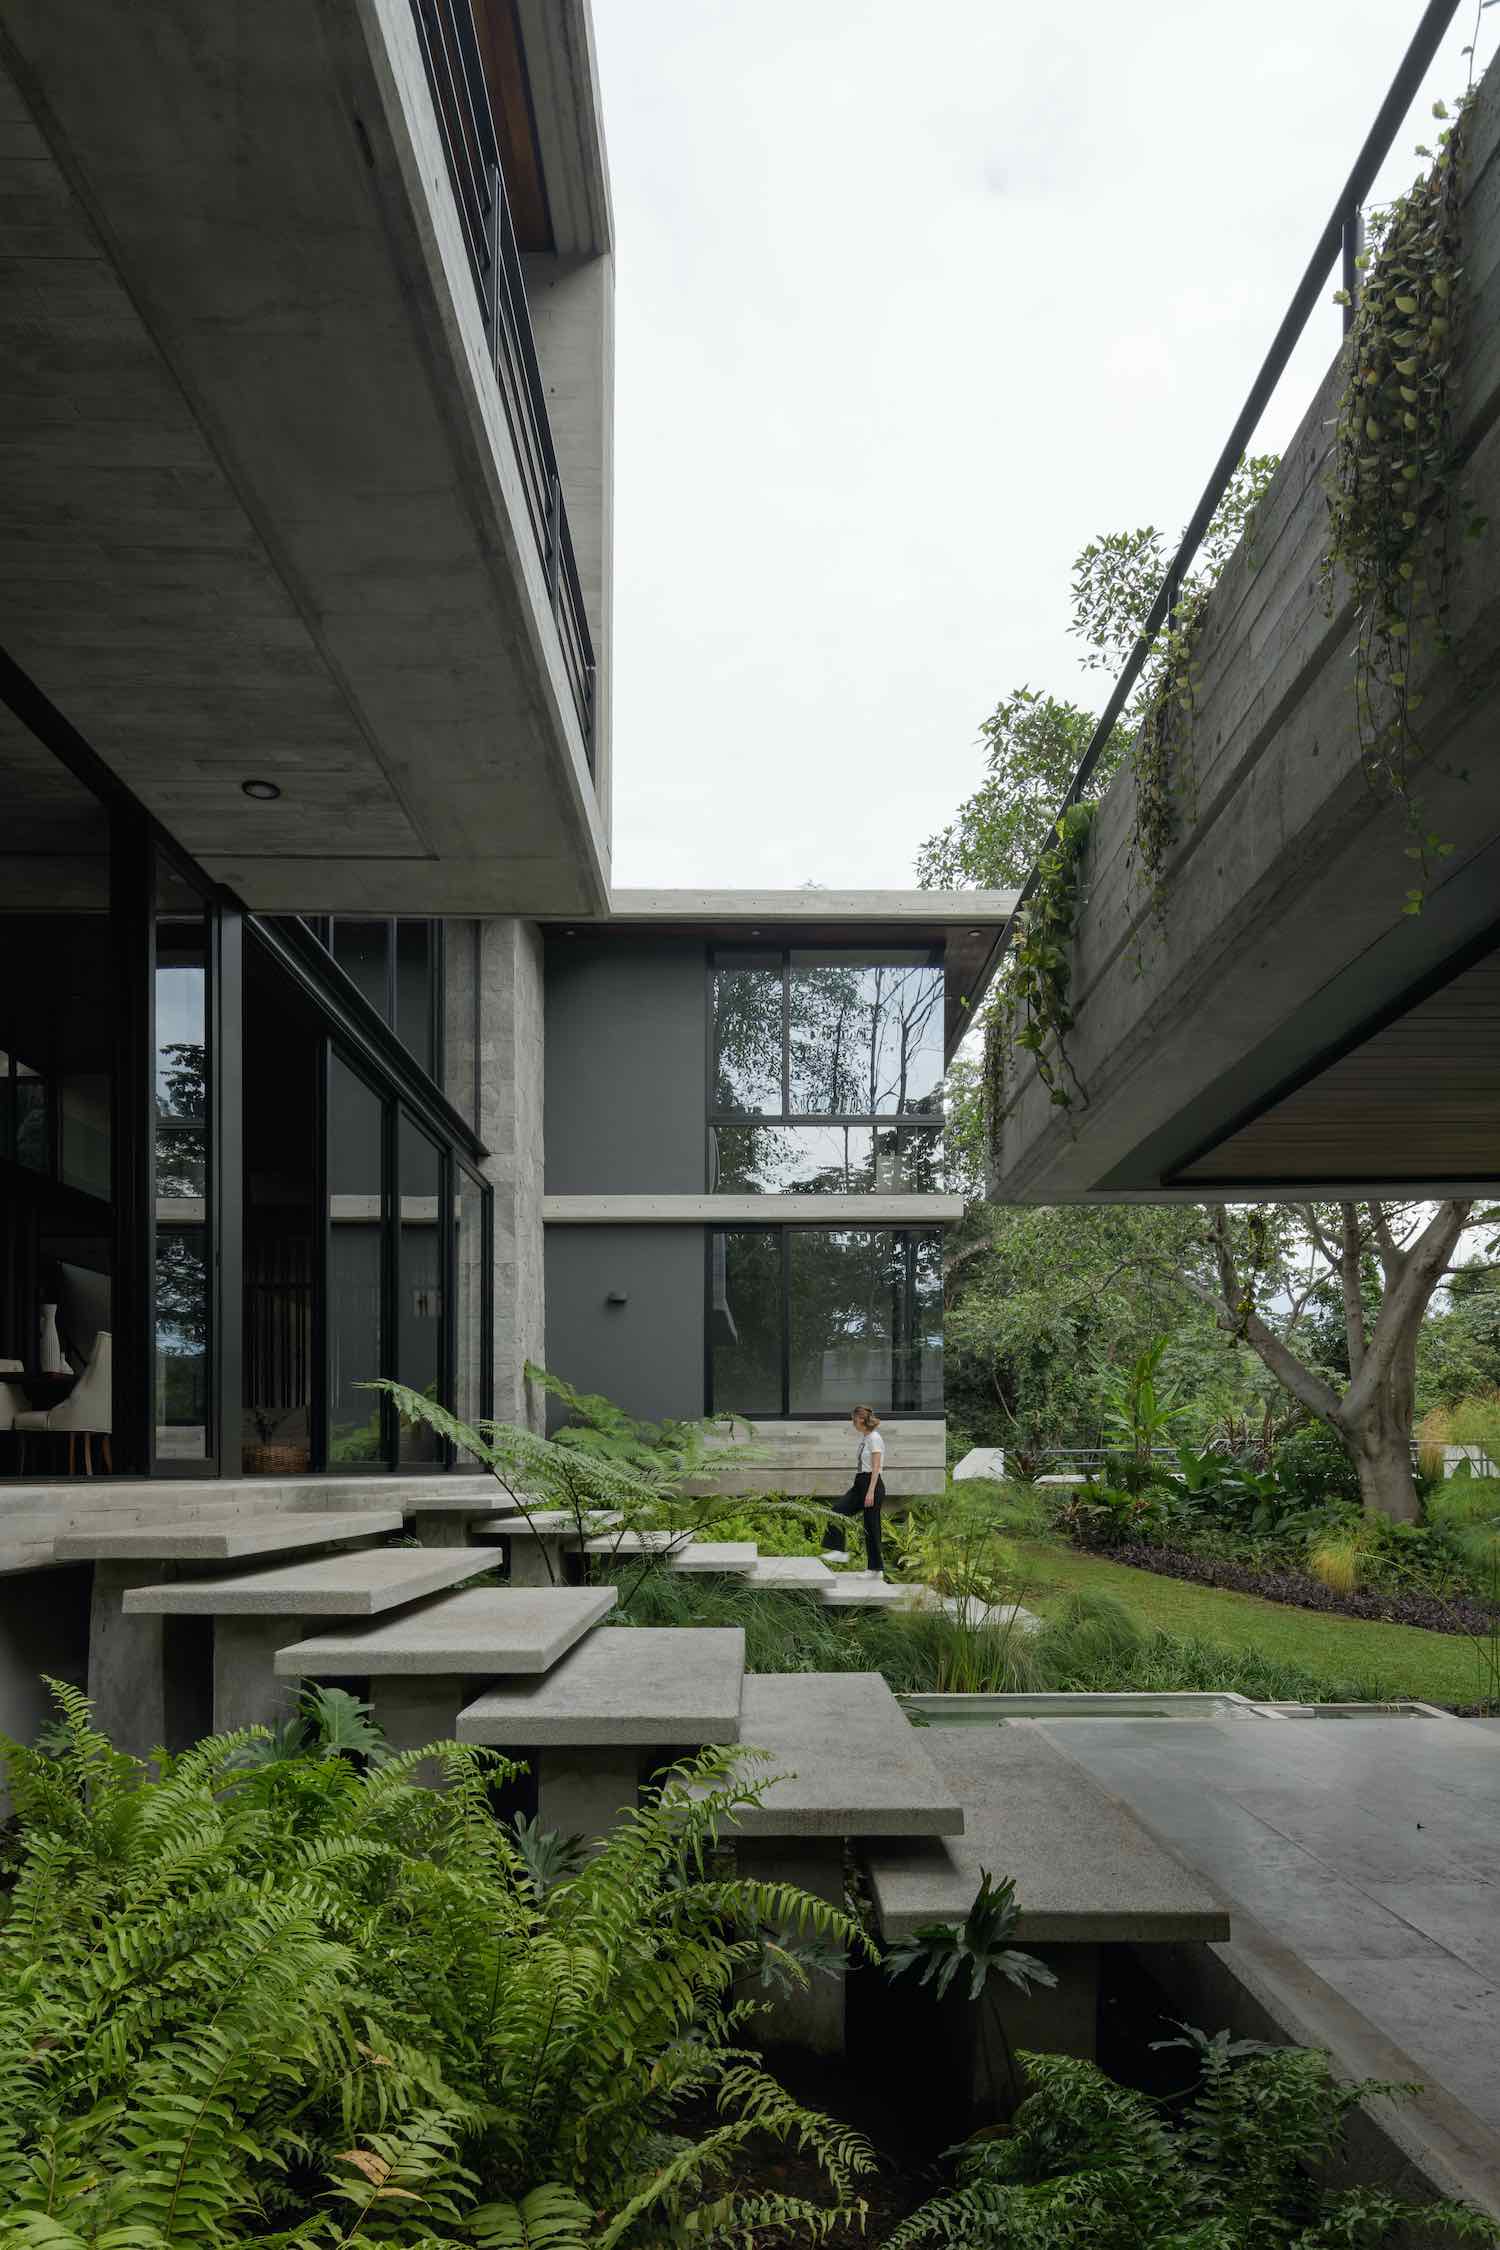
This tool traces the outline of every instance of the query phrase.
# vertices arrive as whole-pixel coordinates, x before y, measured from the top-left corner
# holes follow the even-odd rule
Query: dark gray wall
[[[701,940],[567,938],[549,933],[546,948],[545,1183],[547,1194],[704,1193],[706,1185],[707,1004],[705,947]]]
[[[701,1416],[704,1405],[705,1246],[703,1229],[693,1226],[552,1226],[546,1233],[546,1309],[547,1367],[581,1390],[603,1393],[640,1419]],[[611,1306],[606,1299],[614,1291],[626,1293],[626,1304]]]

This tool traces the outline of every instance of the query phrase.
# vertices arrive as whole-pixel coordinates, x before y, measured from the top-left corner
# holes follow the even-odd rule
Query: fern
[[[449,2244],[640,2250],[679,2233],[727,2243],[780,2226],[815,2239],[858,2213],[854,2185],[872,2159],[857,2135],[795,2103],[739,2044],[749,2011],[740,1991],[769,1917],[831,1945],[860,1942],[844,1915],[785,1886],[728,1881],[718,1872],[717,1831],[754,1793],[733,1753],[710,1751],[680,1767],[584,1867],[494,1817],[492,1787],[516,1770],[495,1753],[445,1743],[403,1752],[365,1770],[317,1742],[289,1758],[260,1730],[210,1740],[148,1772],[111,1750],[76,1691],[57,1690],[59,1721],[45,1750],[9,1750],[10,1781],[19,1813],[14,1882],[0,1925],[0,2250],[212,2250],[253,2239],[273,2250],[313,2250],[358,2240],[425,2250]],[[822,2168],[827,2202],[740,2196],[724,2184],[735,2155],[764,2134],[794,2142]],[[419,1787],[411,1777],[429,1756],[443,1760],[445,1789]],[[688,2102],[715,2118],[695,2139],[678,2132]]]

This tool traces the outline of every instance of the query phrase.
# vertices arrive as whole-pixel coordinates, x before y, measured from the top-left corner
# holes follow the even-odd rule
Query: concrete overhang
[[[802,888],[766,890],[614,890],[607,914],[587,920],[591,935],[609,930],[701,936],[718,942],[846,946],[863,942],[884,946],[941,946],[945,965],[945,1060],[949,1061],[973,1021],[993,976],[1018,895],[1009,891],[866,891]]]
[[[880,1225],[940,1225],[959,1222],[966,1208],[962,1196],[937,1194],[667,1194],[646,1192],[635,1194],[544,1195],[542,1209],[543,1223],[555,1225],[660,1224],[706,1225],[777,1224],[861,1226]]]
[[[1071,945],[1070,1026],[1058,1071],[1073,1099],[1059,1108],[1026,1052],[1012,1050],[991,1193],[1000,1201],[1253,1200],[1289,1195],[1440,1195],[1491,1191],[1500,1177],[1500,980],[1493,958],[1500,939],[1500,569],[1500,72],[1492,65],[1473,113],[1464,188],[1468,309],[1455,363],[1452,486],[1463,498],[1450,541],[1445,640],[1421,630],[1411,662],[1422,749],[1401,792],[1371,770],[1356,697],[1357,616],[1350,586],[1324,580],[1330,442],[1347,376],[1341,360],[1329,370],[1240,548],[1215,586],[1194,651],[1191,732],[1174,743],[1174,829],[1159,884],[1141,880],[1132,773],[1118,773],[1092,821]],[[1469,516],[1490,524],[1476,544],[1459,536]],[[1418,913],[1406,909],[1419,876],[1426,890]],[[1421,869],[1421,836],[1436,839]]]
[[[599,910],[608,896],[607,838],[546,583],[513,426],[497,383],[409,0],[239,0],[208,10],[180,0],[0,0],[0,95],[10,179],[0,222],[0,337],[8,360],[0,562],[8,653],[163,826],[252,909],[465,913]],[[608,226],[587,11],[572,0],[545,17],[549,130],[556,140],[581,82],[595,105],[575,129],[577,231]],[[276,783],[275,803],[245,798],[247,778]]]

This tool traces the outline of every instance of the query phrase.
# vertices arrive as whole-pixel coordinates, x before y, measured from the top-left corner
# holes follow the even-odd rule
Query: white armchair
[[[69,1473],[75,1473],[77,1437],[83,1436],[85,1473],[93,1474],[93,1437],[100,1437],[103,1468],[111,1471],[112,1391],[111,1337],[109,1331],[100,1331],[87,1361],[72,1390],[58,1404],[49,1409],[16,1413],[13,1424],[21,1440],[23,1467],[25,1441],[29,1434],[67,1435]]]

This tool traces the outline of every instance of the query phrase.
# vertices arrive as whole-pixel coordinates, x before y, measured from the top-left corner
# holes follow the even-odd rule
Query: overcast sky
[[[977,723],[1017,683],[1096,701],[1067,632],[1070,559],[1094,532],[1153,521],[1176,534],[1200,491],[1421,12],[1417,0],[1260,0],[1250,9],[1189,0],[1077,0],[1068,10],[977,0],[594,0],[618,240],[614,711],[616,884],[905,886],[917,848],[980,778]],[[1414,173],[1433,95],[1461,90],[1474,15],[1466,4],[1386,175],[1399,186]],[[1263,444],[1279,446],[1298,423],[1340,333],[1331,302],[1268,417]]]

